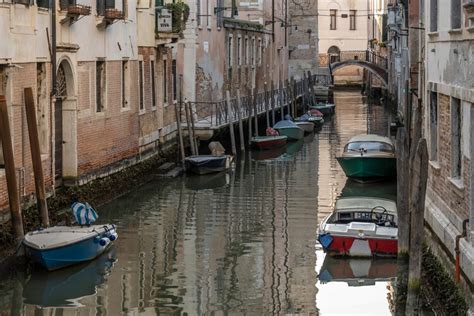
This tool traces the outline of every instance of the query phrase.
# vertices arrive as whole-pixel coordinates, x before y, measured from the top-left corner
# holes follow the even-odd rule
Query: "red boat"
[[[396,205],[393,201],[386,199],[362,197],[353,197],[349,198],[341,198],[336,203],[334,212],[322,221],[319,228],[318,240],[326,252],[333,255],[337,255],[359,257],[384,256],[397,256],[397,251],[398,239],[397,214]]]
[[[260,136],[254,137],[251,139],[251,143],[253,147],[257,148],[262,150],[275,148],[280,147],[286,144],[287,142],[287,136],[282,135],[280,136]]]

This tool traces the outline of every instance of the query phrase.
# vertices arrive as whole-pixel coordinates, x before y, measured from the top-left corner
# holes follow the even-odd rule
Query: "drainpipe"
[[[53,100],[57,93],[56,88],[57,88],[56,81],[57,56],[56,49],[56,38],[57,34],[56,27],[56,0],[52,0],[52,6],[51,11],[52,9],[51,28],[51,35],[52,41],[51,46],[51,54],[52,76],[52,84],[51,99]]]
[[[467,224],[469,221],[469,219],[465,219],[462,224],[462,234],[456,236],[455,255],[456,253],[455,272],[455,279],[456,283],[460,283],[460,276],[461,272],[460,265],[460,249],[459,244],[461,239],[466,237],[467,235]]]

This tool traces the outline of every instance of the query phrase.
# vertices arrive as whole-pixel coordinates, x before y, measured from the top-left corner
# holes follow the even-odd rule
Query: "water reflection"
[[[325,256],[321,249],[315,249],[317,224],[332,210],[332,205],[339,196],[361,190],[384,194],[381,187],[353,187],[346,179],[334,158],[348,138],[355,134],[374,130],[380,125],[367,122],[373,119],[384,119],[384,113],[380,107],[372,109],[363,103],[359,92],[337,92],[335,96],[336,104],[336,115],[325,123],[320,133],[310,134],[303,140],[289,144],[262,161],[252,153],[248,153],[237,163],[234,172],[200,177],[186,177],[179,179],[158,179],[100,208],[100,221],[116,223],[121,238],[115,245],[117,260],[106,276],[96,267],[96,276],[78,277],[87,280],[94,285],[75,294],[74,306],[65,311],[64,302],[71,302],[55,292],[56,284],[47,280],[33,292],[30,281],[38,275],[13,276],[1,282],[0,314],[34,315],[39,313],[37,305],[54,306],[49,314],[112,315],[132,314],[199,315],[271,315],[292,314],[315,315],[319,313],[330,314],[340,312],[343,305],[352,306],[349,314],[378,312],[385,313],[389,310],[388,289],[392,281],[376,280],[374,286],[349,287],[343,282],[319,283],[317,275],[321,273]],[[324,269],[330,272],[334,280],[337,276],[329,260]],[[46,293],[52,293],[51,304],[44,303]],[[75,283],[75,278],[65,278],[64,284]],[[341,298],[348,300],[340,305]]]
[[[97,287],[105,282],[112,269],[115,259],[115,249],[112,249],[95,260],[87,263],[52,272],[47,272],[39,267],[35,268],[31,275],[25,283],[23,291],[23,299],[25,304],[29,304],[36,305],[40,307],[78,307],[83,305],[79,301],[85,297],[97,294]]]

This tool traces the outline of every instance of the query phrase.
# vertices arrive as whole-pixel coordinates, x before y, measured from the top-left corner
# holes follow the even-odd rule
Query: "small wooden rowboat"
[[[288,137],[284,135],[280,135],[278,136],[257,136],[252,138],[251,141],[251,145],[255,148],[263,150],[275,148],[279,147],[284,146],[287,142]]]
[[[394,177],[396,174],[396,159],[395,150],[393,144],[389,138],[371,134],[363,134],[351,138],[345,146],[342,155],[336,158],[347,176],[357,180],[365,181],[380,178]]]
[[[228,155],[197,155],[193,156],[186,157],[184,161],[185,165],[185,170],[188,172],[192,172],[198,174],[206,174],[224,171],[230,168],[233,158],[232,156]]]
[[[334,212],[323,220],[320,225],[318,235],[318,240],[326,252],[333,255],[360,257],[385,256],[396,256],[398,243],[397,211],[395,202],[386,199],[362,197],[355,197],[351,198],[340,198],[336,203]]]
[[[25,235],[23,243],[25,246],[28,256],[48,270],[56,270],[68,266],[91,260],[95,258],[107,250],[118,237],[114,225],[95,225],[87,227],[73,226],[56,226],[44,229],[33,231]]]
[[[302,129],[293,122],[289,120],[283,120],[276,123],[273,128],[277,130],[278,131],[280,135],[284,135],[287,136],[289,141],[293,141],[301,139],[304,137],[304,133],[303,129]]]

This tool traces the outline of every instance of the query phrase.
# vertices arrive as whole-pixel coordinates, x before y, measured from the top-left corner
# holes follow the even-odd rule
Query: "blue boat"
[[[49,271],[56,270],[68,266],[95,259],[98,256],[106,251],[118,237],[116,230],[114,225],[107,224],[108,225],[76,226],[56,226],[44,229],[40,229],[26,234],[23,242],[28,256]]]
[[[304,137],[304,133],[303,129],[290,120],[283,120],[278,122],[272,127],[277,130],[279,130],[278,131],[280,135],[284,135],[288,137],[288,140],[293,140],[293,141],[302,139]]]

